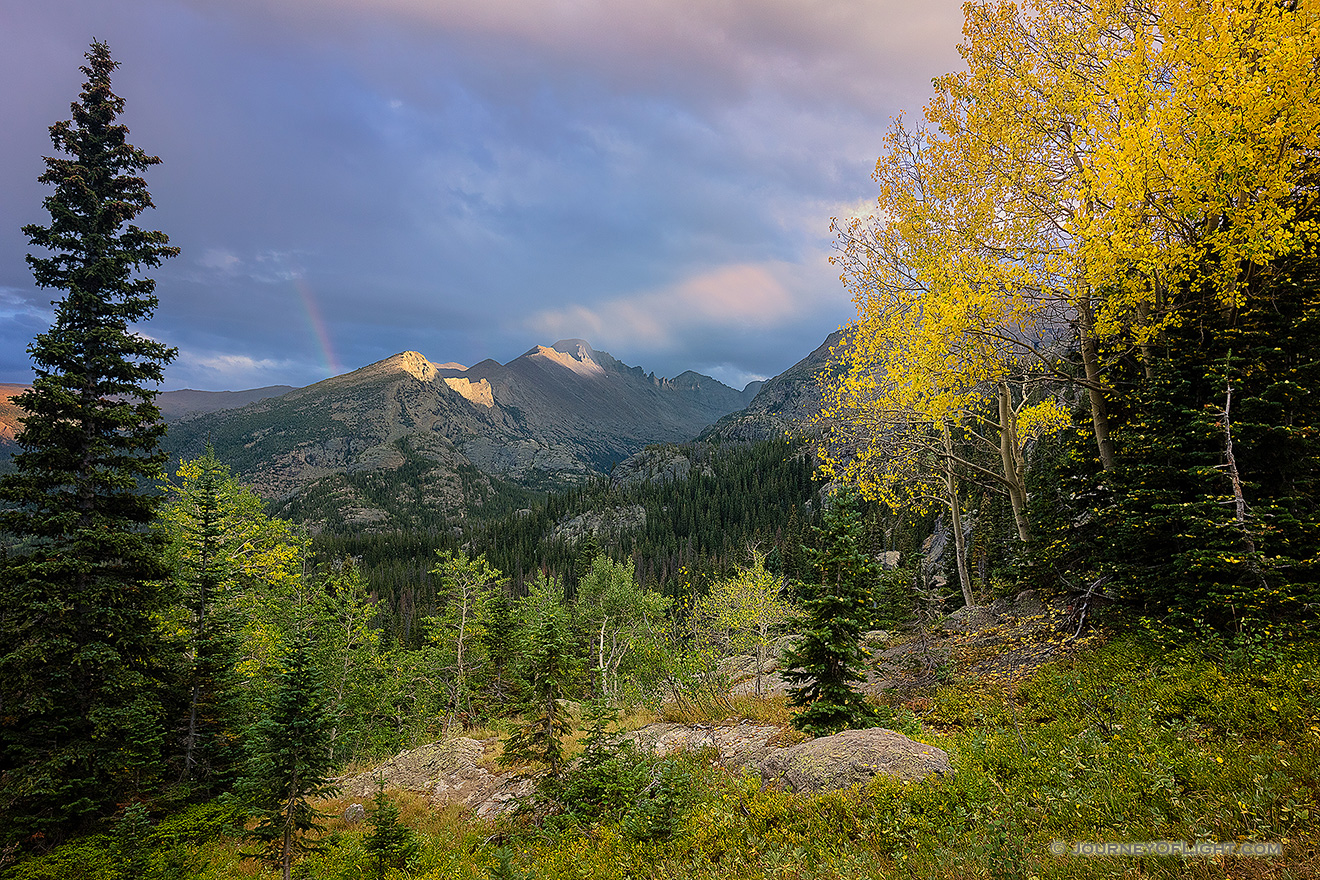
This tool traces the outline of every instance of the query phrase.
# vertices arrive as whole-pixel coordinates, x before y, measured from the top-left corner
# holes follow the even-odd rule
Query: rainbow
[[[328,377],[341,374],[343,370],[337,357],[334,352],[326,323],[310,287],[304,278],[296,278],[294,285],[300,296],[307,318],[310,329],[320,345]]]

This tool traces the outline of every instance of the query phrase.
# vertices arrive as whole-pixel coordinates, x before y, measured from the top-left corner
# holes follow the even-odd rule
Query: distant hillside
[[[293,386],[278,385],[249,390],[212,392],[188,389],[159,393],[156,402],[166,422],[172,422],[192,416],[240,407],[252,402],[281,395],[293,390]],[[11,402],[11,398],[28,390],[31,386],[22,384],[0,383],[0,470],[4,470],[18,447],[14,440],[23,411]]]
[[[280,396],[294,390],[294,386],[276,385],[241,391],[201,391],[186,389],[160,393],[155,400],[165,421],[172,422],[190,416],[237,408],[259,400]]]
[[[681,592],[683,580],[702,574],[723,573],[746,560],[749,546],[769,554],[775,570],[793,577],[808,577],[811,565],[801,550],[820,514],[812,457],[804,444],[775,440],[756,443],[681,443],[650,446],[616,466],[609,478],[598,478],[571,490],[532,498],[469,518],[461,531],[400,524],[398,529],[328,529],[315,539],[316,556],[325,562],[348,555],[359,558],[372,588],[385,603],[387,619],[426,612],[437,595],[435,581],[428,573],[435,549],[463,550],[482,555],[512,579],[515,591],[538,573],[554,574],[572,588],[580,574],[579,558],[584,547],[594,545],[615,559],[632,559],[640,582],[657,589]]]
[[[782,438],[786,432],[804,433],[821,408],[821,397],[816,376],[830,367],[832,350],[843,342],[843,331],[835,331],[813,352],[783,373],[764,382],[746,408],[725,415],[700,434],[699,440],[726,441],[751,441]]]
[[[0,472],[9,465],[9,460],[18,447],[14,440],[16,432],[20,427],[19,420],[24,412],[12,402],[10,398],[26,391],[29,386],[9,383],[0,383]]]
[[[465,368],[457,364],[436,365],[417,352],[405,352],[358,370],[240,408],[192,416],[173,425],[166,442],[172,452],[185,458],[198,454],[208,439],[237,475],[267,498],[282,499],[282,508],[315,526],[396,529],[402,517],[417,525],[422,512],[456,516],[499,495],[508,481],[526,487],[566,485],[608,472],[613,465],[651,443],[688,440],[713,421],[747,403],[745,394],[692,371],[668,380],[624,364],[580,340],[563,340],[552,346],[537,346],[505,365],[490,360]]]

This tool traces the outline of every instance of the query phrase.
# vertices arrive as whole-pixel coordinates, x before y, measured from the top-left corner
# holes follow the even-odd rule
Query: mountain
[[[469,367],[455,363],[433,363],[419,352],[404,352],[354,371],[302,388],[274,386],[237,392],[173,391],[156,398],[170,426],[165,448],[178,459],[196,457],[209,441],[241,480],[275,503],[277,512],[317,528],[339,530],[439,529],[472,511],[523,508],[528,492],[571,485],[610,472],[614,465],[650,445],[691,440],[742,441],[781,437],[796,420],[814,412],[815,374],[826,365],[835,333],[819,349],[778,377],[737,390],[692,370],[667,379],[628,365],[576,338],[534,347],[505,365],[489,359]],[[20,411],[5,399],[0,405],[0,459],[13,452],[12,434]],[[19,393],[25,386],[4,386],[0,392]]]
[[[213,392],[188,389],[159,393],[155,399],[165,422],[173,422],[196,415],[240,407],[254,401],[279,396],[292,390],[294,386],[276,385],[251,390]],[[18,448],[14,440],[23,411],[12,402],[11,398],[29,389],[31,385],[0,383],[0,469],[6,468],[9,459]]]
[[[787,431],[800,435],[820,411],[821,401],[817,376],[831,367],[833,350],[843,343],[843,331],[839,330],[829,335],[817,349],[783,373],[763,382],[746,408],[725,415],[702,432],[698,439],[714,441],[751,441],[782,438]]]
[[[622,363],[579,339],[535,347],[505,365],[490,359],[466,368],[459,364],[433,364],[418,352],[404,352],[358,370],[235,409],[193,415],[172,425],[166,443],[171,452],[185,458],[199,454],[208,440],[241,479],[267,498],[281,499],[282,510],[320,526],[391,528],[438,524],[435,515],[454,517],[508,492],[508,484],[532,487],[570,484],[609,471],[612,465],[652,443],[690,439],[709,423],[747,403],[747,395],[693,371],[668,380]]]
[[[0,383],[0,461],[8,465],[8,460],[18,448],[14,440],[16,433],[21,426],[18,422],[24,412],[12,402],[11,398],[25,391],[31,386],[6,383]]]
[[[240,391],[200,391],[187,389],[160,393],[155,400],[165,422],[173,422],[190,416],[237,408],[259,400],[280,396],[294,390],[294,386],[276,385]]]

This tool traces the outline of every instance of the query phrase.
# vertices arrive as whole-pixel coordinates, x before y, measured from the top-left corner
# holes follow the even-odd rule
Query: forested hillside
[[[805,444],[779,440],[748,444],[684,444],[653,447],[616,467],[615,474],[578,489],[527,499],[527,505],[490,518],[475,510],[449,528],[370,534],[352,532],[324,533],[312,539],[313,551],[319,559],[357,558],[367,581],[396,619],[405,614],[424,614],[436,609],[436,585],[429,573],[434,549],[457,550],[484,557],[510,577],[510,589],[519,596],[538,575],[555,578],[572,592],[594,553],[632,564],[639,584],[676,598],[704,579],[726,575],[750,559],[753,548],[766,556],[768,568],[786,578],[806,577],[810,569],[801,550],[819,519],[821,503],[812,454]],[[887,548],[879,510],[874,510],[870,542],[879,551]]]

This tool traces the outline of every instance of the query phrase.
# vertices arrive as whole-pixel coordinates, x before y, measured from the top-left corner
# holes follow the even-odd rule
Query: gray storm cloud
[[[0,0],[0,76],[7,85],[0,93],[0,199],[6,206],[0,237],[0,381],[24,381],[30,371],[23,352],[53,294],[35,288],[23,260],[22,222],[42,222],[40,174],[48,125],[66,115],[80,83],[81,54],[93,37],[107,40],[122,66],[115,76],[134,143],[165,160],[146,175],[158,209],[141,220],[168,233],[184,254],[157,272],[161,306],[148,331],[182,351],[166,387],[222,388],[316,381],[333,362],[350,369],[410,347],[435,360],[511,359],[534,343],[574,336],[664,376],[713,363],[727,376],[773,375],[798,360],[851,315],[851,304],[829,265],[829,218],[871,201],[870,171],[892,114],[919,111],[933,76],[956,67],[961,14],[956,0],[917,4],[896,1],[606,2],[379,0],[76,0],[47,4]]]

